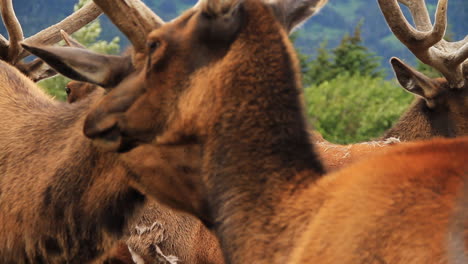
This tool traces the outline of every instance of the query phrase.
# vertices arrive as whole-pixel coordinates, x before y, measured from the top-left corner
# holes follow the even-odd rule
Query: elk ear
[[[201,31],[204,32],[204,37],[212,43],[219,42],[231,42],[242,22],[242,7],[243,0],[202,0],[197,4],[197,8],[200,8],[202,18],[200,26]]]
[[[131,59],[127,57],[116,56],[99,54],[86,49],[69,47],[52,47],[27,45],[23,43],[22,45],[24,49],[35,55],[43,60],[58,72],[74,80],[92,83],[105,88],[114,87],[125,77],[132,71],[132,66]]]
[[[399,59],[393,56],[390,61],[398,81],[403,88],[409,92],[417,95],[424,98],[428,102],[436,96],[440,91],[440,84],[409,66]]]
[[[306,21],[309,18],[321,10],[324,5],[329,1],[327,0],[270,0],[268,4],[272,7],[275,15],[282,24],[287,32],[290,33],[296,28]]]

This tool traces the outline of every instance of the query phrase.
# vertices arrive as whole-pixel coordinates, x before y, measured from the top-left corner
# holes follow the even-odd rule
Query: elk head
[[[67,102],[69,103],[73,103],[78,101],[85,97],[94,91],[100,88],[97,85],[89,83],[76,81],[70,81],[66,86],[65,90],[67,95]]]
[[[454,137],[468,134],[468,80],[468,36],[457,42],[449,42],[443,39],[447,24],[446,14],[447,10],[447,0],[440,0],[437,7],[434,24],[432,26],[424,0],[397,0],[408,7],[414,20],[415,28],[411,26],[405,18],[396,0],[378,0],[380,7],[390,28],[396,37],[421,61],[439,71],[445,77],[433,79],[428,77],[412,68],[397,58],[392,58],[391,63],[398,81],[404,89],[420,98],[411,110],[418,112],[419,117],[415,117],[415,113],[407,113],[408,118],[425,120],[426,125],[429,129],[427,137],[436,136]],[[419,136],[424,139],[424,134]]]

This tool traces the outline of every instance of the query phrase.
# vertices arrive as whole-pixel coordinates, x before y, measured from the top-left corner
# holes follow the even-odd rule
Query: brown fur
[[[180,263],[202,263],[209,264],[224,263],[221,251],[216,237],[198,220],[192,216],[174,212],[157,204],[153,204],[146,207],[142,216],[132,225],[131,234],[127,241],[127,245],[135,252],[139,255],[148,260],[147,263],[159,263],[156,259],[166,260],[171,258],[171,255],[180,261]],[[165,256],[158,252],[159,249]],[[168,216],[162,218],[160,215]]]
[[[458,198],[455,209],[452,216],[449,227],[448,246],[448,253],[450,264],[462,264],[468,262],[468,196],[468,170],[464,176],[464,185],[462,189],[462,195]]]
[[[431,142],[415,143],[396,147],[384,155],[378,155],[364,162],[359,162],[333,174],[328,175],[318,182],[316,188],[308,188],[309,194],[303,194],[304,200],[296,200],[303,208],[318,203],[311,197],[322,197],[321,205],[317,211],[312,211],[315,219],[309,223],[292,256],[290,263],[302,263],[315,259],[320,259],[322,263],[447,263],[447,228],[463,175],[468,171],[465,162],[467,158],[468,138],[464,137],[457,140],[435,140]],[[386,166],[379,166],[379,164],[390,164]]]
[[[92,146],[91,141],[84,137],[82,133],[83,120],[93,104],[102,97],[102,91],[95,91],[85,99],[73,104],[67,104],[55,101],[43,93],[37,86],[8,64],[0,62],[1,71],[0,104],[2,111],[0,118],[0,193],[0,235],[2,239],[0,246],[0,263],[86,263],[96,259],[111,248],[122,237],[132,214],[145,202],[145,195],[132,186],[133,175],[119,162],[116,154],[100,151]],[[204,234],[205,241],[197,241],[196,247],[208,246],[213,244],[209,234]],[[174,245],[180,241],[174,242],[169,235],[166,242],[170,245]],[[174,218],[173,214],[159,216],[168,217],[167,222]],[[212,254],[214,264],[220,255]],[[184,253],[191,245],[182,245]],[[194,226],[202,225],[194,220]],[[171,251],[166,254],[179,255]],[[202,252],[199,256],[204,256],[207,252]]]
[[[302,112],[298,63],[286,34],[267,8],[257,0],[244,0],[237,11],[220,22],[212,7],[201,6],[199,11],[192,10],[149,35],[148,42],[159,42],[159,49],[149,50],[147,68],[137,76],[128,78],[105,97],[85,121],[85,132],[97,145],[110,149],[125,151],[142,144],[121,157],[139,174],[138,181],[142,187],[166,204],[195,214],[213,223],[228,263],[393,263],[446,263],[445,235],[449,217],[462,175],[467,172],[468,138],[436,140],[399,146],[386,153],[358,163],[334,174],[324,175],[323,167],[309,140]],[[164,150],[180,147],[195,142],[202,145],[202,174],[184,175],[180,178],[151,177],[149,164]],[[231,24],[230,29],[220,36],[215,33],[226,20]],[[193,56],[190,48],[195,48],[197,56]]]
[[[133,254],[137,255],[145,261],[145,264],[162,264],[171,263],[167,260],[173,258],[180,263],[219,264],[225,263],[217,239],[212,232],[207,229],[200,221],[192,216],[177,212],[162,206],[156,202],[151,202],[147,205],[145,205],[141,215],[137,217],[129,224],[130,234],[110,250],[96,263],[111,264],[133,264],[132,255]],[[133,251],[132,254],[128,251],[130,247]]]
[[[125,242],[119,242],[109,251],[108,255],[110,256],[106,256],[103,261],[101,260],[95,261],[96,264],[98,263],[107,264],[134,264],[134,262],[131,255]]]

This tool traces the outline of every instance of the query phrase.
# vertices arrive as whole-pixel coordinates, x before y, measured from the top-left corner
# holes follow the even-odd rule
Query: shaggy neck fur
[[[245,5],[248,14],[245,27],[231,47],[230,51],[218,66],[220,81],[211,83],[219,90],[222,97],[218,102],[218,109],[210,110],[219,114],[210,126],[205,146],[203,174],[208,176],[207,187],[208,199],[218,235],[228,263],[285,263],[285,257],[289,254],[293,243],[281,243],[276,239],[286,236],[294,239],[299,235],[302,225],[300,220],[290,216],[281,215],[282,208],[305,188],[314,182],[323,172],[322,166],[313,152],[303,117],[297,62],[286,34],[279,30],[279,24],[260,7],[252,7],[258,2],[248,1]],[[287,225],[284,216],[291,220]]]
[[[144,196],[129,186],[130,177],[118,162],[115,154],[103,153],[92,147],[91,141],[85,138],[82,132],[83,121],[88,110],[101,96],[97,94],[73,105],[55,101],[46,95],[33,83],[12,67],[0,61],[1,74],[0,101],[0,147],[0,224],[0,263],[84,263],[96,258],[111,246],[122,233],[129,217],[138,205],[144,201]]]

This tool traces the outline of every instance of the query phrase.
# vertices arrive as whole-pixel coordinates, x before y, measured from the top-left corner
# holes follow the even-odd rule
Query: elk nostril
[[[100,139],[111,142],[114,142],[119,140],[121,135],[120,136],[120,131],[117,125],[115,125],[110,128],[106,130],[99,133],[98,136]]]
[[[116,122],[115,124],[105,129],[96,129],[96,126],[85,125],[84,134],[89,138],[93,140],[93,145],[104,151],[109,151],[113,152],[118,151],[121,147],[122,142],[122,138],[120,130]]]
[[[104,118],[100,120],[96,120],[95,118],[90,118],[86,119],[83,132],[84,132],[85,136],[91,139],[96,139],[98,138],[111,141],[117,140],[120,135],[120,132],[118,127],[118,123],[116,119],[110,116],[111,117]]]
[[[96,126],[85,126],[84,132],[85,136],[91,139],[97,139],[97,138],[106,140],[111,141],[117,140],[120,135],[119,130],[116,123],[112,126],[104,129],[97,128]]]

